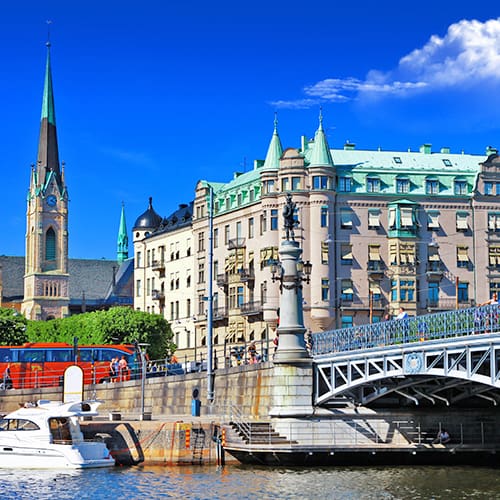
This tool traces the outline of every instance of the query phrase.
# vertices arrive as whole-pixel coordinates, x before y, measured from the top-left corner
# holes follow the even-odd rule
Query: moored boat
[[[6,415],[0,419],[0,468],[67,468],[76,469],[113,466],[115,462],[104,442],[85,440],[81,430],[79,421],[81,417],[94,416],[98,414],[97,409],[102,401],[85,401],[64,403],[44,400],[39,400],[36,405],[26,406]]]

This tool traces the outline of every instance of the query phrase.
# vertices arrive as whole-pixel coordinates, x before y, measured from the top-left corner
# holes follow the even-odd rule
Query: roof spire
[[[122,206],[120,220],[118,236],[117,245],[117,260],[120,265],[124,260],[128,259],[128,238],[126,225],[124,205],[122,201]]]
[[[46,66],[42,106],[40,132],[39,139],[37,165],[38,179],[42,187],[45,187],[51,173],[55,175],[57,183],[61,191],[63,190],[59,161],[56,125],[54,99],[51,69],[50,48],[50,40],[46,42],[47,49]]]
[[[265,161],[262,168],[269,169],[279,169],[279,161],[283,153],[283,149],[278,133],[277,126],[278,122],[277,118],[277,114],[275,111],[274,126],[274,130],[272,138],[270,142]]]
[[[310,166],[333,166],[333,162],[330,150],[326,136],[323,129],[323,120],[322,109],[320,106],[319,121],[319,126],[315,134],[314,144],[312,152],[310,159]]]

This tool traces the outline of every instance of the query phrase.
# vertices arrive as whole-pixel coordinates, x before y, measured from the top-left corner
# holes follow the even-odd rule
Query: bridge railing
[[[319,356],[336,352],[342,352],[414,342],[463,336],[475,333],[486,333],[499,331],[500,315],[500,306],[496,304],[484,306],[450,311],[431,314],[345,328],[312,334],[312,356]]]

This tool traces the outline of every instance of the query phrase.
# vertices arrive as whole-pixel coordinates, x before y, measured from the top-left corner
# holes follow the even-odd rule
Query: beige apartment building
[[[312,262],[310,283],[303,286],[305,326],[313,332],[380,321],[387,315],[394,316],[402,306],[411,316],[469,306],[488,300],[494,291],[500,291],[500,158],[494,149],[488,148],[485,155],[453,153],[447,147],[434,152],[428,143],[416,151],[395,152],[359,150],[349,142],[340,149],[330,149],[320,118],[320,123],[313,140],[302,138],[300,147],[283,150],[276,125],[264,160],[256,160],[252,171],[235,174],[231,181],[222,183],[205,180],[197,184],[191,214],[180,227],[169,225],[157,215],[143,227],[139,218],[134,229],[135,268],[135,308],[161,313],[171,322],[180,350],[196,350],[202,355],[206,347],[209,267],[212,261],[212,312],[213,342],[219,357],[233,346],[273,338],[279,315],[279,281],[273,281],[271,266],[279,257],[279,246],[284,237],[282,212],[287,193],[291,193],[297,208],[298,225],[294,236],[303,249],[302,260]],[[214,229],[210,232],[210,192],[213,200],[212,223]],[[164,268],[159,269],[156,263],[161,255]]]

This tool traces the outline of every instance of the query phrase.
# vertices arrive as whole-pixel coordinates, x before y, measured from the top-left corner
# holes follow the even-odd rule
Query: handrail
[[[399,319],[345,328],[312,334],[312,356],[319,356],[336,352],[341,352],[427,340],[431,340],[462,336],[477,333],[490,333],[498,331],[500,326],[500,308],[498,304],[462,309]]]

